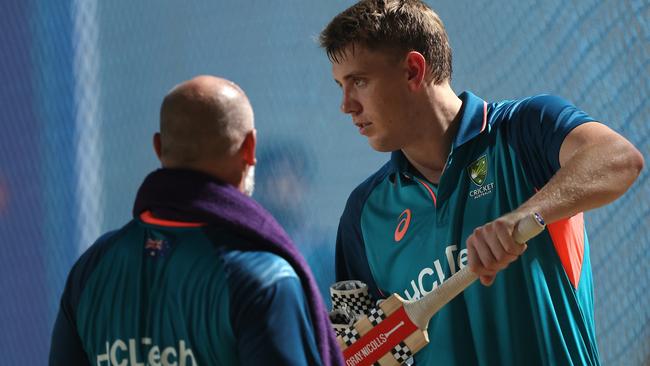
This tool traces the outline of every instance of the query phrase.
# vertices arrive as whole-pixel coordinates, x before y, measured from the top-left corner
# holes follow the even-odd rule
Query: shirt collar
[[[488,127],[487,118],[487,103],[483,100],[469,91],[465,91],[458,96],[462,102],[460,113],[459,129],[452,145],[452,151],[458,147],[466,143],[476,137]],[[390,161],[393,172],[403,172],[407,171],[410,164],[401,150],[392,152]]]
[[[461,117],[459,128],[453,144],[453,149],[458,147],[473,139],[486,129],[487,125],[487,103],[483,100],[470,92],[466,91],[459,95],[459,97],[463,103],[460,111]]]

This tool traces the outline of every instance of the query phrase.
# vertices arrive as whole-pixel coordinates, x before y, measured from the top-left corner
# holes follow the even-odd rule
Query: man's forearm
[[[601,139],[581,146],[557,172],[544,187],[520,207],[517,211],[523,215],[533,212],[539,212],[548,223],[572,216],[578,213],[600,207],[617,199],[629,188],[638,176],[644,164],[643,158],[639,151],[622,137],[611,140]]]

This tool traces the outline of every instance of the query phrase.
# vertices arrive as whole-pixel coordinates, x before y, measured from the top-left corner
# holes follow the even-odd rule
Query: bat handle
[[[530,215],[525,217],[518,222],[515,228],[513,235],[514,240],[518,243],[522,244],[526,242],[536,236],[543,231],[546,225],[544,220],[539,213],[534,213]]]
[[[406,302],[405,309],[411,320],[422,330],[426,330],[428,326],[428,322],[435,313],[473,283],[479,277],[466,266],[421,299],[416,301]],[[543,231],[545,227],[545,223],[540,214],[535,213],[524,218],[517,223],[513,236],[516,242],[523,243],[534,237]]]

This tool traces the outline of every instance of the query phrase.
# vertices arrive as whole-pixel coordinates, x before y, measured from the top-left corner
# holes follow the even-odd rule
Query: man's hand
[[[505,269],[509,264],[517,259],[526,249],[528,245],[515,242],[513,235],[516,223],[526,215],[513,212],[475,229],[473,233],[469,236],[466,242],[466,246],[468,251],[468,263],[470,270],[478,275],[482,284],[489,287],[493,283],[497,273],[501,270]]]

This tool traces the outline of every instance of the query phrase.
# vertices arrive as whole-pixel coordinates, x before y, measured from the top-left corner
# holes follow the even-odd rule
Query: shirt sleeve
[[[534,185],[539,188],[546,184],[560,167],[559,155],[561,146],[565,138],[573,129],[581,124],[594,121],[594,119],[563,98],[549,95],[538,95],[514,103],[509,112],[508,124],[506,128],[508,141],[521,159],[523,167],[530,177]]]
[[[76,320],[77,309],[81,295],[87,280],[96,266],[112,243],[111,239],[120,231],[110,231],[101,237],[82,255],[71,269],[62,295],[59,309],[52,335],[50,348],[49,361],[50,366],[78,365],[82,366],[90,364],[77,329]]]
[[[84,350],[79,336],[75,324],[71,301],[71,280],[72,276],[70,276],[62,297],[58,314],[55,323],[52,336],[49,358],[49,366],[56,366],[79,365],[81,366],[90,364]]]
[[[336,278],[337,281],[351,280],[358,280],[363,282],[368,286],[370,294],[374,299],[380,299],[385,297],[381,292],[375,281],[368,263],[363,236],[361,230],[361,211],[364,203],[369,191],[366,187],[360,187],[352,193],[347,203],[339,223],[336,242],[335,262]]]
[[[236,338],[238,355],[241,365],[321,365],[321,359],[318,352],[313,328],[301,283],[293,269],[285,260],[268,253],[263,253],[264,261],[247,261],[246,270],[237,270],[231,273],[229,283],[231,290],[231,315],[233,331]],[[268,257],[274,257],[269,264]]]

